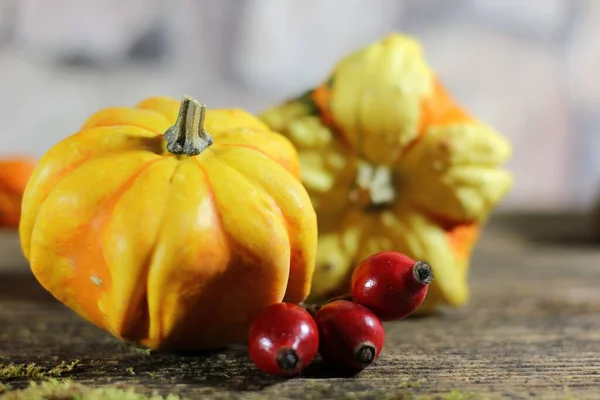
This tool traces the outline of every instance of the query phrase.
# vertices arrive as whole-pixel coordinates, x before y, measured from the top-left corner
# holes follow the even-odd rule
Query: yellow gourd
[[[265,111],[260,116],[271,128],[286,135],[298,149],[303,182],[316,209],[319,229],[316,271],[313,277],[312,298],[322,298],[346,292],[352,268],[365,257],[380,250],[394,250],[404,252],[413,258],[429,261],[435,272],[435,279],[422,310],[430,310],[439,305],[459,306],[466,301],[469,293],[467,279],[471,250],[489,213],[511,187],[512,175],[499,167],[511,154],[510,144],[491,127],[471,117],[453,101],[423,57],[421,46],[415,39],[399,34],[393,34],[348,56],[339,62],[325,82],[301,96]]]

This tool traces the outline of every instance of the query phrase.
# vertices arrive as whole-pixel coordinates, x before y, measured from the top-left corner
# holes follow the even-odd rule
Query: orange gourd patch
[[[32,173],[35,166],[35,162],[32,158],[24,156],[13,156],[9,157],[0,158],[0,227],[13,228],[17,228],[20,220],[22,196],[28,180]]]

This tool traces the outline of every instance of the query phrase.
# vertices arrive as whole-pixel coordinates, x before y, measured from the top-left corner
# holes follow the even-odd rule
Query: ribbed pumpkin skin
[[[242,110],[207,110],[204,126],[214,140],[213,144],[196,156],[175,155],[167,151],[164,134],[176,121],[181,102],[171,98],[155,97],[144,100],[134,108],[106,108],[92,115],[77,133],[66,138],[49,150],[39,162],[25,191],[20,232],[22,248],[38,281],[59,300],[88,320],[120,338],[152,348],[171,349],[209,349],[245,340],[253,317],[265,306],[283,300],[298,303],[308,295],[314,266],[317,234],[316,217],[308,196],[298,179],[299,169],[296,151],[288,140]]]

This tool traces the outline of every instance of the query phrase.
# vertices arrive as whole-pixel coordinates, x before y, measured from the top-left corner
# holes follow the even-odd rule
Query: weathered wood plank
[[[175,393],[195,398],[210,394],[214,398],[360,398],[412,398],[423,395],[445,395],[454,389],[482,394],[489,398],[525,398],[564,399],[569,397],[587,399],[600,398],[600,248],[581,239],[586,236],[578,228],[563,232],[573,240],[562,240],[559,233],[537,228],[541,240],[526,240],[510,227],[520,226],[515,221],[495,223],[487,230],[475,256],[472,277],[473,296],[470,306],[433,317],[417,318],[386,325],[387,339],[384,354],[376,364],[354,377],[339,377],[318,362],[299,378],[284,380],[264,376],[251,365],[242,346],[204,354],[152,354],[121,344],[73,314],[46,293],[27,275],[0,276],[0,363],[36,362],[39,366],[50,368],[62,362],[79,362],[63,376],[85,384],[134,386],[143,390],[157,389],[163,393]],[[28,378],[0,378],[17,388],[26,385]],[[536,228],[525,224],[523,230],[534,236]]]

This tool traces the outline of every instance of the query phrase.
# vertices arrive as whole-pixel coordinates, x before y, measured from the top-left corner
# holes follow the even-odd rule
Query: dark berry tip
[[[374,361],[376,357],[376,348],[373,344],[369,342],[365,342],[358,345],[354,353],[354,360],[360,365],[364,366],[368,365]]]
[[[413,267],[413,274],[416,281],[423,285],[426,285],[432,282],[434,278],[433,270],[429,263],[422,261],[417,261]]]
[[[297,353],[294,349],[288,348],[282,348],[277,352],[276,359],[277,364],[282,370],[287,371],[292,371],[296,369],[298,365],[299,361],[299,357]]]

